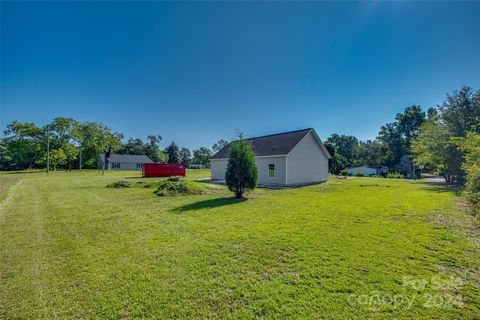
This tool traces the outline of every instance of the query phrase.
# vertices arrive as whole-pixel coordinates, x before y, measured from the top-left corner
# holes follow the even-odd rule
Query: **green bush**
[[[465,153],[464,158],[464,163],[462,164],[462,168],[466,173],[466,182],[464,191],[464,195],[472,207],[474,213],[480,213],[480,138],[480,133],[468,132],[465,138],[459,139],[457,143],[460,149]]]
[[[127,181],[123,180],[119,181],[117,181],[113,183],[107,185],[107,187],[112,188],[124,188],[131,187],[131,183]]]
[[[204,186],[199,183],[181,179],[178,177],[172,177],[168,179],[160,182],[158,188],[153,192],[159,196],[167,196],[184,195],[203,194],[208,190]]]
[[[364,173],[360,171],[358,171],[358,173],[357,171],[355,175],[358,177],[364,177]]]
[[[469,172],[467,176],[467,180],[466,185],[464,191],[464,195],[471,205],[475,213],[480,213],[480,170],[477,170],[477,172]]]
[[[383,178],[383,176],[382,175],[372,174],[370,175],[369,176],[369,177],[376,178]]]
[[[345,169],[341,171],[341,175],[344,176],[348,176],[348,171],[349,170]]]
[[[258,179],[258,169],[255,162],[253,150],[252,149],[250,143],[244,140],[239,140],[231,143],[229,146],[230,151],[229,154],[229,158],[225,175],[225,180],[229,190],[233,192],[236,198],[242,198],[244,193],[244,192],[252,190],[256,188]]]
[[[394,173],[388,173],[386,177],[392,179],[403,179],[406,177],[402,174],[400,173],[396,173],[392,172]]]

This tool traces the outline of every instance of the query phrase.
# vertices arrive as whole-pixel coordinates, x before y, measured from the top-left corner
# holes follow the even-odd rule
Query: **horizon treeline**
[[[362,141],[352,135],[334,133],[325,140],[325,145],[332,156],[329,165],[329,171],[335,175],[348,168],[359,166],[376,166],[388,168],[392,172],[396,172],[409,176],[418,175],[412,164],[423,165],[427,171],[442,174],[448,182],[464,183],[466,171],[464,167],[464,159],[467,152],[462,146],[462,139],[475,139],[475,134],[480,134],[480,90],[465,86],[446,96],[446,100],[434,107],[424,110],[418,105],[407,106],[403,112],[396,114],[393,122],[381,126],[376,139]],[[79,122],[72,118],[59,117],[41,128],[33,123],[11,122],[0,139],[0,170],[14,170],[32,168],[45,168],[46,162],[47,140],[50,146],[50,163],[53,168],[58,167],[69,169],[88,168],[95,168],[97,155],[104,152],[111,146],[113,152],[127,154],[145,154],[155,162],[162,163],[171,163],[198,164],[208,167],[210,157],[229,142],[222,139],[210,148],[204,147],[191,151],[172,142],[164,149],[160,148],[161,135],[148,135],[146,142],[138,138],[130,138],[125,141],[122,133],[114,132],[106,125],[96,122]]]
[[[201,147],[192,151],[185,147],[179,147],[173,140],[164,150],[160,146],[163,137],[157,134],[148,136],[146,141],[139,138],[130,138],[125,141],[122,133],[114,132],[106,125],[96,122],[81,122],[71,118],[57,117],[50,123],[41,127],[29,122],[11,121],[4,132],[4,137],[0,138],[0,170],[17,170],[46,168],[47,158],[47,148],[49,152],[49,159],[50,167],[54,170],[58,168],[67,169],[96,168],[98,155],[105,152],[110,148],[115,153],[138,155],[146,155],[156,163],[182,163],[187,165],[196,164],[208,167],[212,151],[209,147]],[[218,147],[216,143],[213,148]]]
[[[418,105],[407,106],[402,113],[397,113],[393,122],[381,126],[377,137],[371,140],[361,141],[354,136],[334,133],[325,140],[325,145],[332,155],[329,168],[332,173],[338,174],[343,170],[351,167],[364,166],[375,166],[387,168],[392,171],[408,175],[416,174],[412,171],[412,164],[425,166],[426,170],[443,175],[448,182],[454,182],[463,183],[465,174],[462,164],[465,153],[458,144],[461,139],[468,139],[468,133],[476,134],[480,133],[480,90],[475,90],[470,87],[465,86],[447,95],[445,101],[434,107],[430,107],[425,110]]]

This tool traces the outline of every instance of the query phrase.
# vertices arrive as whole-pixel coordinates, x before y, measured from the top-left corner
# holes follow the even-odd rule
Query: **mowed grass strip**
[[[464,232],[460,225],[449,221],[468,221],[468,214],[459,208],[459,197],[447,190],[412,182],[363,178],[342,180],[332,178],[325,184],[296,189],[273,190],[259,189],[250,194],[248,201],[236,201],[225,188],[217,187],[204,195],[157,197],[151,188],[105,188],[107,184],[120,180],[141,181],[138,172],[108,172],[103,176],[96,171],[44,174],[19,174],[16,183],[9,182],[0,211],[0,318],[72,319],[83,318],[131,319],[138,318],[340,318],[475,318],[479,315],[480,295],[478,284],[479,248]],[[430,285],[422,289],[402,285],[405,277],[429,281],[435,276],[448,281],[452,275],[462,280],[462,284],[449,291],[439,291]],[[398,295],[412,299],[411,305],[381,304],[360,304],[358,296],[375,294]],[[441,293],[460,295],[462,306],[428,306],[428,296]],[[188,173],[188,179],[208,177],[208,170]],[[0,175],[0,183],[8,175]]]

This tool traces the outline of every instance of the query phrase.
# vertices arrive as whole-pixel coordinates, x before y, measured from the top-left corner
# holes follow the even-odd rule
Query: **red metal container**
[[[186,169],[185,165],[181,164],[168,164],[148,163],[144,163],[142,171],[143,177],[158,177],[181,176],[185,177],[186,173]]]

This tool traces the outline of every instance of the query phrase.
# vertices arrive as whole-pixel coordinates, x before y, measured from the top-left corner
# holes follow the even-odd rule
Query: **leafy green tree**
[[[165,150],[165,151],[168,156],[168,163],[180,163],[180,150],[178,146],[175,142],[172,142]]]
[[[480,134],[475,132],[467,132],[466,137],[457,139],[456,143],[460,150],[464,152],[464,162],[462,166],[466,173],[466,183],[464,192],[468,201],[469,201],[476,213],[480,213]]]
[[[428,107],[427,114],[427,120],[434,119],[438,116],[438,110],[435,108],[434,107],[430,107],[429,109]]]
[[[13,160],[11,156],[8,151],[8,143],[2,138],[0,138],[0,170],[7,170],[14,169],[15,167],[15,163],[11,160]]]
[[[159,144],[162,139],[162,135],[149,135],[147,138],[148,142],[145,148],[145,153],[150,159],[156,163],[163,163],[167,161],[165,153],[161,152]]]
[[[340,174],[341,172],[345,167],[343,163],[342,162],[341,158],[338,153],[336,146],[332,144],[329,142],[325,142],[324,144],[328,152],[330,153],[331,157],[329,161],[329,172],[333,174]]]
[[[464,177],[465,173],[463,168],[464,158],[464,153],[455,142],[457,139],[466,137],[468,132],[473,132],[480,133],[480,90],[475,91],[471,88],[465,86],[459,90],[455,91],[450,95],[448,95],[445,101],[438,108],[439,111],[437,121],[439,125],[444,127],[450,138],[447,149],[444,154],[445,171],[447,181],[462,184],[464,183]]]
[[[468,132],[480,133],[480,90],[474,91],[471,87],[464,86],[459,91],[454,91],[451,95],[447,95],[447,98],[439,108],[440,122],[447,130],[453,141],[458,138],[465,137]],[[449,147],[445,155],[445,160],[447,164],[448,173],[450,177],[449,180],[461,184],[465,182],[464,177],[465,173],[463,168],[464,158],[464,152],[457,145],[453,143]]]
[[[22,169],[35,167],[42,158],[44,158],[46,150],[46,131],[38,127],[33,123],[25,123],[14,121],[7,125],[7,129],[4,133],[5,135],[4,142],[6,146],[6,153],[9,157],[12,165],[11,169]]]
[[[422,125],[418,136],[413,143],[412,148],[417,157],[416,162],[420,164],[427,164],[432,167],[439,168],[443,171],[447,182],[464,184],[464,156],[466,151],[461,148],[456,142],[466,137],[467,132],[480,133],[480,90],[475,91],[469,87],[463,87],[461,90],[455,91],[451,95],[447,95],[446,99],[438,108],[438,112],[430,111],[428,121]]]
[[[215,153],[219,151],[229,144],[229,141],[222,139],[221,139],[216,143],[212,146],[213,153],[214,151]]]
[[[112,133],[110,128],[100,123],[92,122],[85,122],[77,125],[75,129],[75,134],[82,156],[82,166],[88,168],[96,168],[97,155],[104,152],[110,145],[112,148],[112,152],[116,152],[122,148],[122,143],[123,135],[119,133]]]
[[[66,144],[71,143],[74,138],[76,126],[78,125],[78,122],[72,118],[56,117],[48,126],[50,133],[50,143],[53,148],[63,148]]]
[[[475,132],[480,133],[480,90],[474,91],[471,87],[464,86],[459,91],[454,91],[452,95],[447,95],[447,98],[439,108],[442,121],[452,136],[461,137],[465,137],[467,132]]]
[[[68,168],[71,172],[72,167],[73,167],[79,153],[79,149],[69,143],[68,143],[64,145],[62,149],[66,157],[66,163],[68,166]]]
[[[403,113],[398,113],[396,116],[397,128],[400,133],[404,137],[405,141],[405,148],[406,153],[410,153],[410,147],[411,141],[417,134],[421,126],[424,122],[426,116],[424,111],[422,111],[421,107],[417,105],[413,105],[406,108]]]
[[[50,152],[50,165],[53,166],[53,170],[56,171],[57,167],[58,166],[66,163],[67,159],[67,157],[63,149],[55,149]]]
[[[156,163],[168,163],[168,154],[165,152],[161,150],[157,150],[155,155],[154,158],[156,161]]]
[[[406,154],[406,149],[403,137],[396,123],[389,123],[381,127],[378,137],[377,136],[378,141],[382,143],[383,161],[382,161],[385,166],[392,168],[399,163],[402,156]]]
[[[119,151],[119,153],[123,154],[138,155],[142,155],[146,154],[146,147],[144,143],[141,139],[137,138],[129,138],[128,140]]]
[[[248,142],[244,140],[239,140],[230,144],[230,152],[225,177],[226,183],[230,191],[234,193],[236,198],[242,198],[245,192],[255,189],[258,181],[258,169],[255,163],[253,150]]]
[[[212,151],[209,149],[205,147],[200,147],[200,148],[193,151],[193,156],[192,163],[196,164],[200,164],[206,167],[210,167],[210,159],[212,156]]]
[[[122,147],[118,152],[124,154],[141,155],[145,155],[149,157],[153,161],[156,163],[166,163],[168,160],[168,156],[165,152],[161,150],[159,145],[162,138],[160,135],[149,135],[145,144],[143,140],[136,138],[130,138]]]
[[[384,158],[384,153],[382,148],[382,144],[376,140],[369,140],[365,141],[359,141],[355,151],[355,155],[354,166],[382,166]]]
[[[325,142],[327,142],[335,146],[341,164],[343,164],[344,168],[351,167],[355,158],[355,151],[358,145],[358,139],[353,136],[341,135],[335,133],[330,136]]]
[[[180,163],[187,165],[187,166],[190,165],[191,160],[192,156],[192,155],[189,149],[185,147],[182,147],[180,151]]]
[[[445,155],[447,152],[450,145],[450,136],[447,129],[441,125],[434,119],[429,119],[421,127],[417,137],[412,142],[412,152],[416,155],[415,162],[418,165],[423,165],[428,168],[445,172],[447,166]]]

